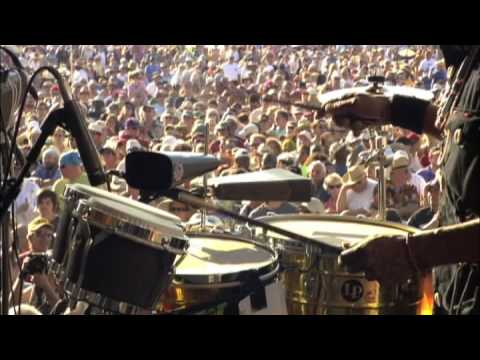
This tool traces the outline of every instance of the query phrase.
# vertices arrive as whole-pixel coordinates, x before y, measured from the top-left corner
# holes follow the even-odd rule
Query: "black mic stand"
[[[65,112],[63,108],[52,111],[42,124],[41,129],[41,133],[35,144],[30,151],[26,158],[26,162],[17,177],[7,180],[5,186],[0,191],[0,225],[8,221],[7,215],[9,214],[9,209],[21,191],[22,185],[25,178],[29,173],[29,169],[35,162],[39,156],[44,145],[48,137],[52,136],[58,125],[65,124]],[[8,280],[7,274],[10,269],[8,267],[8,231],[3,231],[0,233],[2,245],[2,314],[7,316],[9,307],[9,287],[7,286]]]

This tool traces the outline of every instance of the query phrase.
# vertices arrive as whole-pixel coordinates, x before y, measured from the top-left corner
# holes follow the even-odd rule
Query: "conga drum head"
[[[329,245],[342,251],[344,243],[352,245],[359,241],[364,240],[371,236],[380,235],[404,235],[415,232],[415,229],[400,224],[366,220],[351,217],[341,216],[296,215],[266,217],[258,220],[291,232],[299,234],[317,241],[321,244]],[[283,239],[284,242],[294,246],[294,243],[300,246],[305,246],[305,244],[298,241],[286,238],[285,236],[269,233],[277,239]]]

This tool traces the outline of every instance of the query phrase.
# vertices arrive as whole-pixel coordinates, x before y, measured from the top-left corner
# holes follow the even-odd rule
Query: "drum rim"
[[[78,216],[81,220],[93,225],[107,232],[124,237],[141,244],[170,252],[176,254],[183,254],[188,245],[188,239],[179,228],[178,234],[166,234],[164,229],[153,229],[152,225],[144,222],[140,219],[123,218],[114,214],[107,214],[104,209],[100,209],[96,208],[88,200],[82,199],[78,204],[77,209],[74,210],[74,216]],[[103,217],[107,217],[110,221],[110,225],[106,225],[105,221],[98,221]],[[174,239],[178,246],[171,246]]]
[[[133,200],[128,199],[120,195],[115,193],[109,192],[103,189],[94,187],[87,185],[81,184],[75,183],[77,184],[69,184],[67,185],[64,193],[66,202],[68,200],[67,195],[71,198],[71,193],[76,193],[84,195],[83,199],[87,199],[94,198],[104,199],[119,203],[126,206],[133,206],[137,210],[144,211],[154,216],[164,216],[166,219],[179,224],[181,223],[181,219],[174,215],[170,213],[146,204]],[[155,212],[149,212],[150,208],[155,210]]]
[[[151,308],[143,308],[139,306],[123,301],[116,300],[93,291],[87,290],[79,286],[75,283],[67,279],[64,286],[66,291],[70,292],[70,297],[74,300],[78,302],[82,301],[87,303],[90,305],[95,306],[103,310],[115,312],[122,314],[122,312],[109,307],[105,306],[105,302],[108,302],[113,305],[119,309],[122,306],[130,306],[137,311],[142,309],[147,310],[155,310],[155,304]],[[158,301],[158,299],[155,303],[156,304]]]
[[[369,219],[361,219],[350,216],[329,215],[307,214],[293,214],[288,215],[283,215],[262,217],[256,220],[272,225],[277,225],[276,222],[297,220],[302,221],[314,220],[319,221],[328,221],[333,222],[348,223],[350,224],[355,223],[367,225],[375,225],[381,227],[400,230],[411,235],[419,232],[420,230],[406,225],[384,221]],[[267,238],[271,239],[275,239],[298,248],[307,246],[298,240],[289,239],[284,236],[275,234],[271,231],[266,231]],[[262,230],[257,228],[257,234],[263,234]]]
[[[209,286],[217,285],[218,288],[229,287],[235,287],[240,286],[243,282],[239,280],[253,270],[253,268],[233,273],[223,274],[184,274],[180,275],[174,272],[172,283],[175,287],[184,288],[205,288]],[[277,251],[266,245],[253,240],[228,234],[203,233],[193,232],[191,233],[187,233],[187,237],[190,238],[200,237],[218,240],[231,240],[251,244],[263,249],[273,256],[269,264],[255,269],[258,273],[260,281],[264,281],[268,280],[278,274],[280,265]]]
[[[402,224],[379,220],[358,218],[350,216],[330,215],[306,214],[291,214],[289,215],[282,215],[270,216],[262,217],[257,220],[267,222],[266,220],[279,220],[279,221],[291,219],[296,219],[309,220],[313,219],[324,220],[329,220],[333,222],[339,222],[358,223],[370,225],[377,225],[385,227],[385,225],[390,228],[394,228],[405,231],[411,233],[415,233],[421,230]]]

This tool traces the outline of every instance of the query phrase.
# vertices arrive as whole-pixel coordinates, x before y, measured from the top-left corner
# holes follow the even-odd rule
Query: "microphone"
[[[99,154],[89,133],[86,125],[86,121],[77,103],[69,98],[64,98],[64,120],[68,128],[75,139],[81,157],[91,185],[94,186],[98,186],[106,183],[107,179],[103,169]]]
[[[129,186],[146,191],[155,192],[162,192],[171,189],[184,182],[205,174],[216,169],[221,164],[214,156],[208,155],[200,155],[195,153],[185,152],[169,152],[157,153],[140,151],[129,153],[126,158],[126,180]]]

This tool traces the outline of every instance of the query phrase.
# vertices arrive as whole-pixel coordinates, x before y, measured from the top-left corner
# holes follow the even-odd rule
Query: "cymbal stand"
[[[204,143],[205,144],[204,153],[205,156],[208,155],[209,139],[209,126],[207,122],[205,122]],[[204,234],[206,232],[207,210],[206,208],[202,208],[201,211],[201,230]],[[207,174],[204,174],[203,179],[203,195],[206,200],[208,187],[207,178]]]

